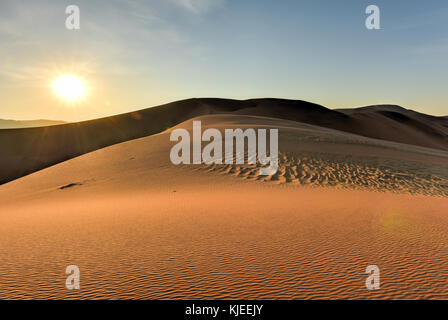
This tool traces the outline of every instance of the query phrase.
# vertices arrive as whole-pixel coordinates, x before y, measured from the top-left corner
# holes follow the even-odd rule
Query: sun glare
[[[78,77],[74,75],[65,74],[67,75],[62,75],[55,79],[52,85],[53,90],[56,95],[64,100],[68,102],[75,102],[81,99],[85,96],[86,90],[85,83]]]

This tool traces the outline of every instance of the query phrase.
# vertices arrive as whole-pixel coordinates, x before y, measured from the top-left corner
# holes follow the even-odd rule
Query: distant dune
[[[356,134],[368,137],[444,150],[448,150],[448,118],[422,114],[396,106],[372,106],[363,108],[332,110],[319,105],[303,101],[265,98],[267,99],[236,100],[209,98],[183,100],[139,111],[93,120],[48,127],[0,130],[0,148],[2,149],[0,183],[4,183],[68,159],[114,144],[158,133],[193,117],[210,114],[236,114],[268,117],[306,123]]]
[[[63,124],[67,123],[65,121],[51,120],[10,120],[0,119],[0,129],[26,128],[33,127],[41,127]]]

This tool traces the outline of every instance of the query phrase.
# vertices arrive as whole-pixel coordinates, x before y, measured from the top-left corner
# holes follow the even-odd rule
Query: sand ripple
[[[213,192],[202,190],[180,190],[147,197],[127,194],[110,201],[95,200],[32,208],[25,212],[10,212],[9,217],[0,215],[0,299],[68,299],[72,298],[93,299],[298,299],[326,298],[337,299],[402,298],[413,299],[432,298],[447,299],[448,293],[445,276],[448,272],[447,217],[448,199],[414,195],[404,195],[321,188],[318,192],[310,188],[271,188],[267,185],[252,189],[245,187]],[[81,291],[65,290],[65,266],[75,264],[81,268]],[[381,289],[373,291],[365,289],[365,267],[372,264],[379,265],[381,272]],[[197,194],[206,195],[196,202]]]
[[[203,165],[202,170],[236,176],[245,179],[271,182],[279,184],[294,184],[316,186],[336,187],[354,189],[366,189],[376,191],[384,191],[400,193],[419,194],[437,196],[448,196],[448,168],[438,167],[428,167],[417,162],[408,161],[364,159],[354,157],[323,154],[307,154],[279,153],[279,168],[276,174],[269,176],[261,176],[258,169],[261,165],[225,165]]]

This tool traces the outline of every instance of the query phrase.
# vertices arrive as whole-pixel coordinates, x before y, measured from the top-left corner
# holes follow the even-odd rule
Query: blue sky
[[[448,2],[440,0],[424,1],[403,1],[324,0],[304,1],[223,0],[106,0],[82,1],[2,0],[0,7],[0,94],[2,98],[0,118],[26,119],[41,118],[79,120],[125,112],[190,97],[220,97],[241,99],[263,97],[301,99],[319,103],[331,108],[352,107],[381,103],[391,103],[437,115],[447,115],[448,51]],[[55,98],[48,86],[56,73],[77,73],[88,83],[89,93],[85,100],[74,105],[67,105]],[[65,28],[65,6],[77,4],[81,12],[81,30],[70,31]],[[373,3],[381,9],[381,30],[366,30],[365,25],[365,8]]]

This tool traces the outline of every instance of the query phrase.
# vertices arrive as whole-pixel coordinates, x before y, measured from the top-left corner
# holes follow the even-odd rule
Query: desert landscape
[[[393,105],[379,105],[350,109],[333,109],[299,100],[269,99],[232,100],[228,99],[200,98],[179,101],[156,107],[100,119],[41,127],[0,130],[0,166],[0,299],[448,299],[448,117],[427,115]],[[204,128],[279,128],[279,169],[273,176],[260,176],[257,164],[173,165],[170,160],[170,133],[177,128],[191,129],[193,120],[201,120]],[[66,265],[78,265],[81,273],[81,290],[66,290]],[[368,291],[365,286],[367,265],[377,265],[381,271],[381,289]]]

